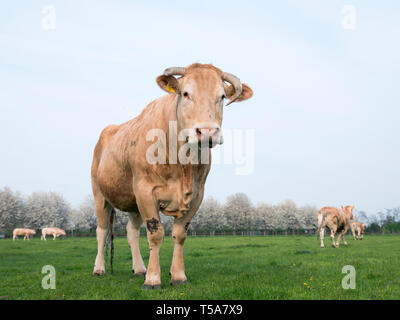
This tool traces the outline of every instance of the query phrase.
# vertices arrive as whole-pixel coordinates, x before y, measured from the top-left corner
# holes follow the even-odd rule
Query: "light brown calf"
[[[30,239],[30,235],[32,235],[36,234],[36,231],[32,229],[22,228],[17,228],[13,230],[13,240],[18,239],[18,236],[20,236],[24,235],[24,240],[27,239],[29,240]]]
[[[332,247],[339,248],[339,243],[342,237],[345,246],[349,245],[346,241],[344,236],[348,230],[350,224],[350,220],[354,218],[352,212],[355,206],[345,206],[340,209],[333,207],[324,207],[319,210],[317,214],[318,224],[318,228],[317,232],[320,236],[321,244],[321,248],[324,248],[324,237],[325,227],[329,228],[331,232],[330,236],[332,241]],[[335,244],[335,235],[337,231],[338,233],[337,241]]]
[[[356,222],[352,222],[351,225],[351,230],[355,241],[356,240],[362,240],[364,236],[365,230],[366,225],[364,223]]]
[[[66,235],[66,232],[62,229],[56,227],[52,227],[50,228],[44,228],[42,229],[42,233],[41,240],[46,240],[46,235],[51,235],[53,236],[53,240],[55,240],[58,236],[62,235]]]
[[[170,272],[172,285],[186,283],[187,279],[184,271],[183,250],[187,229],[203,198],[205,182],[210,169],[210,161],[199,163],[200,153],[192,154],[189,162],[182,161],[182,152],[184,146],[190,146],[205,155],[210,156],[210,147],[222,143],[221,125],[225,98],[233,102],[244,101],[252,96],[252,90],[236,77],[211,65],[193,64],[185,68],[180,67],[168,68],[155,80],[160,88],[169,94],[150,103],[139,116],[120,125],[110,125],[103,130],[94,151],[91,174],[96,213],[98,225],[97,230],[98,251],[95,261],[93,275],[105,275],[104,246],[107,235],[110,234],[112,252],[112,223],[116,208],[130,213],[127,234],[132,253],[132,270],[135,275],[145,275],[144,289],[161,288],[159,252],[164,235],[159,213],[175,217],[172,233],[174,248]],[[143,262],[139,248],[139,229],[144,220],[146,228],[150,254],[147,271]],[[155,141],[161,144],[157,156],[168,154],[166,163],[149,161],[148,153]],[[165,139],[149,139],[149,134],[156,130],[165,134]],[[186,131],[190,134],[182,140],[180,134]],[[171,127],[175,126],[178,135],[174,135]]]

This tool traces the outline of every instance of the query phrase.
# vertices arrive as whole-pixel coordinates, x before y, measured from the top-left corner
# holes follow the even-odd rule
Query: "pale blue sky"
[[[332,205],[351,204],[370,213],[399,205],[400,157],[399,141],[400,99],[400,3],[396,1],[287,1],[266,1],[219,1],[132,1],[20,1],[0,4],[0,187],[7,185],[26,194],[40,190],[58,191],[75,206],[90,192],[90,169],[92,152],[101,130],[108,124],[123,122],[137,115],[149,102],[163,95],[154,80],[167,67],[188,65],[194,62],[211,63],[238,76],[254,89],[254,97],[249,101],[227,107],[224,113],[224,128],[255,129],[255,170],[250,176],[235,175],[235,166],[219,164],[212,167],[206,186],[206,193],[224,202],[227,195],[237,192],[246,192],[255,203],[264,202],[275,204],[290,197],[299,204]],[[357,11],[356,30],[346,30],[341,27],[343,5],[354,5]],[[56,8],[56,29],[47,31],[41,27],[42,7],[49,4]]]

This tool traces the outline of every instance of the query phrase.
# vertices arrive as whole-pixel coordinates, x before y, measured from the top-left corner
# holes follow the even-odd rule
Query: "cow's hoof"
[[[103,270],[96,270],[93,272],[93,276],[101,276],[105,275],[105,271]]]
[[[132,272],[134,275],[134,276],[139,277],[147,275],[146,274],[146,272],[141,272],[135,273],[135,272],[133,269]]]
[[[172,281],[171,279],[170,284],[171,286],[175,286],[183,284],[187,285],[185,284],[187,284],[187,280],[176,280]]]
[[[161,289],[161,284],[157,285],[153,285],[143,284],[142,289],[147,290],[152,290]]]
[[[348,247],[348,244],[346,243],[343,245],[346,247]]]
[[[332,244],[333,249],[334,248],[336,248],[338,247],[334,244]]]
[[[321,248],[325,248],[325,246],[321,246]]]

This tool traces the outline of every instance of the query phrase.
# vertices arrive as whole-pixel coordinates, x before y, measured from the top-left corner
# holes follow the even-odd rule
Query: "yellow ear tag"
[[[175,90],[167,84],[166,87],[166,89],[170,92],[175,93]]]
[[[238,98],[242,98],[243,96],[241,93]]]

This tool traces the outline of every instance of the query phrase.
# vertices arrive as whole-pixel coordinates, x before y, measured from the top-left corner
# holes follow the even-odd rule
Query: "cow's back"
[[[334,207],[324,207],[319,210],[318,214],[321,214],[326,217],[331,218],[338,216],[340,210]]]
[[[13,234],[16,235],[24,235],[25,233],[25,229],[17,228],[13,230]]]

